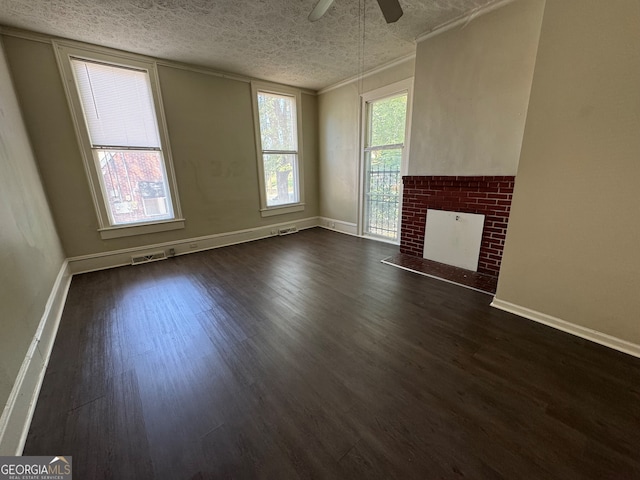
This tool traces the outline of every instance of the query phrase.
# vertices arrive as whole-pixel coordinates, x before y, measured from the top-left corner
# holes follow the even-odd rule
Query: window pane
[[[297,185],[297,154],[263,154],[267,206],[274,206],[299,202],[299,195]]]
[[[147,72],[75,59],[71,60],[92,145],[107,146],[161,148],[154,106]]]
[[[366,171],[365,184],[365,233],[382,236],[393,240],[397,240],[397,232],[399,221],[399,206],[401,186],[400,168],[402,155],[402,149],[385,149],[365,152]]]
[[[161,152],[155,151],[129,150],[96,150],[97,168],[100,175],[106,205],[112,225],[149,222],[173,218],[172,204]]]
[[[296,105],[294,97],[258,92],[258,104],[262,150],[297,151]]]
[[[389,98],[373,102],[369,105],[369,123],[367,143],[367,147],[374,146],[404,144],[406,121],[407,95],[403,95]]]

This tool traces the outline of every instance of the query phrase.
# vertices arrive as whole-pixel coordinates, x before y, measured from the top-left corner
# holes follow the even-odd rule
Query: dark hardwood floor
[[[341,478],[360,479],[625,479],[640,478],[640,360],[489,307],[490,296],[382,264],[380,260],[397,252],[394,246],[317,229],[176,258],[160,262],[75,276],[25,448],[24,455],[72,455],[75,479]]]

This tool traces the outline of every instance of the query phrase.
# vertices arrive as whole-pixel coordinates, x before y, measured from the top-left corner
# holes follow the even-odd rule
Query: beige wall
[[[0,330],[0,405],[4,406],[12,389],[20,368],[45,309],[46,303],[64,259],[63,253],[46,200],[10,77],[3,50],[0,44]]]
[[[317,100],[315,96],[302,94],[304,165],[306,211],[263,218],[259,214],[258,176],[249,83],[168,67],[159,66],[159,75],[183,214],[186,220],[186,229],[102,241],[97,231],[98,225],[52,45],[13,37],[4,37],[8,61],[16,83],[16,88],[50,204],[65,251],[69,257],[105,252],[126,248],[180,240],[318,216]]]
[[[409,175],[515,175],[517,168],[544,5],[544,0],[520,0],[478,17],[465,26],[460,26],[420,42],[417,47],[410,155],[408,170]]]
[[[319,95],[319,174],[320,196],[320,215],[326,217],[351,223],[357,223],[358,207],[358,186],[359,144],[360,126],[359,122],[360,110],[360,94],[412,77],[414,72],[414,58],[363,79],[362,83],[352,82]]]
[[[317,98],[303,93],[301,109],[303,117],[303,150],[306,210],[302,212],[263,219],[260,215],[258,178],[250,83],[243,82],[169,67],[158,67],[164,104],[183,212],[188,222],[189,237],[237,230],[318,215],[317,134]]]
[[[640,212],[638,196],[640,172],[640,3],[636,0],[605,2],[595,0],[547,0],[511,216],[497,294],[499,299],[640,345]]]

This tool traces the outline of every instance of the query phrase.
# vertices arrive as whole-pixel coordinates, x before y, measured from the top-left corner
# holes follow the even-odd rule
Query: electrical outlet
[[[169,255],[171,256],[175,256],[176,254],[175,248],[170,248],[169,251]]]

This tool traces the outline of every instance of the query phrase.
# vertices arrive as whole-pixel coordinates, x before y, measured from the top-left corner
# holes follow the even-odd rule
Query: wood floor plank
[[[28,455],[71,454],[77,479],[187,479],[253,478],[406,479],[564,479],[640,479],[640,360],[489,307],[491,296],[384,265],[379,261],[397,252],[395,246],[312,228],[299,233],[133,266],[74,276],[24,451]]]
[[[272,435],[267,435],[256,426],[254,418],[247,418],[241,425],[225,424],[206,435],[203,440],[203,449],[206,453],[207,471],[202,475],[212,479],[295,479],[299,477],[286,456],[274,442]]]
[[[54,414],[55,422],[49,422],[50,430],[46,433],[36,434],[33,429],[30,434],[31,440],[24,450],[24,455],[49,455],[56,450],[60,455],[67,454],[73,457],[74,474],[80,478],[103,479],[135,479],[155,477],[148,444],[146,427],[144,422],[136,377],[134,373],[130,371],[118,375],[103,396],[97,398],[64,414]]]

